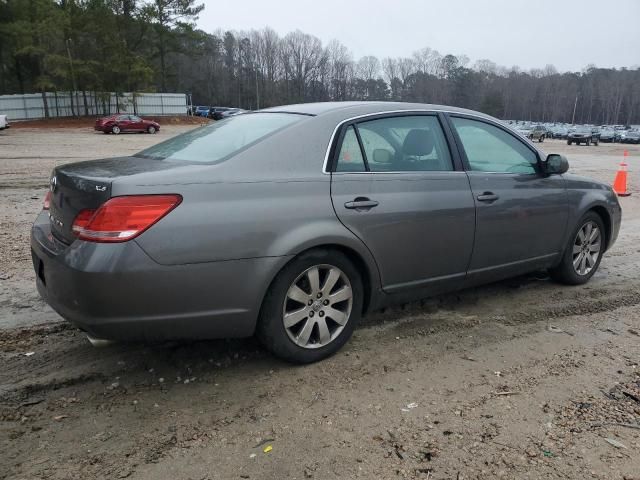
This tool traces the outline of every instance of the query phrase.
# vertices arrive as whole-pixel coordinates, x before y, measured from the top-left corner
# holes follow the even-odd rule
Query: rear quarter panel
[[[322,172],[324,157],[335,123],[331,118],[316,118],[308,117],[284,134],[276,134],[222,163],[188,167],[180,170],[151,172],[119,179],[113,183],[113,196],[134,193],[177,193],[183,196],[183,202],[172,212],[135,240],[155,262],[165,265],[175,265],[265,257],[292,256],[312,247],[331,244],[349,248],[359,255],[367,266],[374,288],[380,282],[374,259],[363,243],[341,224],[335,214],[330,196],[331,176]]]

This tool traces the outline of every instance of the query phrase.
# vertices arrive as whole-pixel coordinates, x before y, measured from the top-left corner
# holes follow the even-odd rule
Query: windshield
[[[592,131],[593,130],[589,127],[577,127],[576,130],[576,132],[583,133],[591,133]]]
[[[252,113],[233,116],[204,127],[198,128],[149,148],[135,155],[137,157],[143,157],[163,160],[208,163],[220,162],[257,142],[259,140],[289,125],[302,119],[303,115],[284,113]]]

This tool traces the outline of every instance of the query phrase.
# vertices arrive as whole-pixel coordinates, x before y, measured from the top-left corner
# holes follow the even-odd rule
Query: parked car
[[[622,143],[624,138],[626,135],[626,129],[623,127],[615,127],[614,134],[614,141]]]
[[[227,110],[221,111],[215,112],[215,113],[212,118],[216,120],[221,120],[225,118],[245,113],[248,111],[242,109],[236,108],[228,108]]]
[[[606,129],[602,129],[600,132],[600,141],[607,143],[610,143],[615,141],[615,132],[613,129],[607,128]]]
[[[544,126],[540,125],[536,125],[530,132],[528,136],[529,139],[533,141],[535,140],[539,142],[539,143],[543,142],[547,135],[547,130]]]
[[[5,128],[10,128],[10,124],[7,115],[0,115],[0,130],[7,129]]]
[[[32,254],[38,291],[58,313],[96,339],[144,339],[241,337],[255,334],[275,355],[294,362],[312,362],[331,355],[345,344],[365,311],[547,268],[560,283],[585,284],[597,270],[603,255],[616,241],[622,217],[617,197],[609,185],[567,173],[568,161],[559,154],[546,155],[493,117],[460,108],[406,103],[338,102],[283,106],[239,115],[184,133],[129,157],[57,165],[52,174],[45,206],[31,229]]]
[[[160,130],[160,126],[157,122],[143,119],[135,115],[125,114],[117,114],[106,117],[97,119],[93,130],[100,131],[106,134],[109,133],[117,134],[131,132],[146,132],[152,134],[154,134]]]
[[[194,115],[197,116],[207,117],[209,112],[210,108],[209,106],[196,106],[194,111]]]
[[[553,134],[553,138],[556,139],[566,139],[569,133],[569,129],[565,127],[558,127],[554,130]]]
[[[600,136],[599,132],[591,127],[583,126],[579,126],[573,131],[568,134],[567,139],[567,144],[570,145],[574,143],[579,146],[582,142],[583,143],[588,146],[592,143],[597,146],[599,142]]]
[[[211,107],[207,115],[208,118],[215,119],[216,113],[221,113],[226,111],[231,110],[231,107]]]
[[[636,130],[628,130],[623,137],[622,136],[620,142],[624,143],[639,144],[640,142],[640,131]]]
[[[533,129],[529,126],[517,126],[515,129],[519,134],[527,138],[530,138],[531,133]]]

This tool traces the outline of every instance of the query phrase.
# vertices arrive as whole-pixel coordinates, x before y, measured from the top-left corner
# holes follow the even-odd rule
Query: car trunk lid
[[[84,209],[96,210],[112,196],[113,183],[119,178],[150,172],[154,172],[176,168],[175,164],[156,160],[133,157],[124,157],[111,159],[82,162],[60,166],[55,168],[50,179],[49,189],[51,193],[49,209],[49,214],[52,233],[56,238],[67,244],[72,243],[77,237],[72,230],[73,223],[79,213]]]

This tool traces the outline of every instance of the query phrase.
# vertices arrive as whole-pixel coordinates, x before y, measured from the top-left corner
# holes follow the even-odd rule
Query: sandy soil
[[[640,275],[640,201],[637,146],[568,147],[562,142],[545,142],[545,151],[568,154],[572,170],[611,183],[624,149],[629,150],[631,197],[621,199],[625,216],[619,239],[588,286],[570,288],[553,284],[540,273],[368,315],[344,350],[327,361],[299,368],[274,360],[252,340],[120,345],[99,349],[91,347],[81,333],[68,326],[37,298],[29,256],[28,229],[41,204],[50,170],[57,163],[131,153],[189,127],[168,125],[160,134],[107,136],[83,128],[38,130],[18,129],[0,133],[0,428],[0,478],[258,479],[417,478],[444,479],[507,478],[640,479]]]

